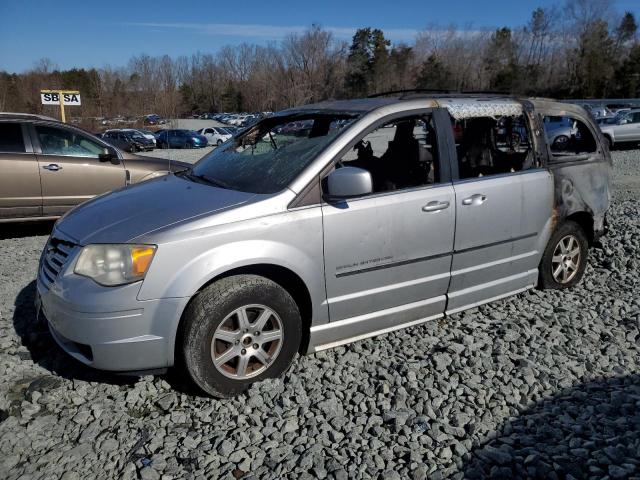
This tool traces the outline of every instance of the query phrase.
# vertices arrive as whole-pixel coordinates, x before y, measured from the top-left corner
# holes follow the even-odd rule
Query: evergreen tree
[[[347,72],[345,78],[345,89],[348,95],[353,97],[364,96],[376,90],[376,86],[380,84],[380,80],[385,74],[388,62],[390,42],[384,38],[384,34],[381,30],[368,28],[358,29],[354,35],[347,59]]]
[[[417,88],[429,89],[446,90],[452,89],[452,76],[450,70],[438,58],[435,54],[431,54],[421,66],[417,76],[416,83]]]

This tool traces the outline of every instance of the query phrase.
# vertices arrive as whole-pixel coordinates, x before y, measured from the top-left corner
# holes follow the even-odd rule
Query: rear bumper
[[[98,304],[88,304],[68,297],[69,288],[61,288],[55,283],[49,290],[38,278],[37,287],[38,291],[36,305],[46,318],[52,336],[63,350],[78,361],[95,368],[113,371],[135,371],[165,368],[173,365],[176,332],[179,319],[188,299],[175,298],[141,301],[136,300],[139,283],[111,289],[103,287],[105,299]],[[89,279],[77,278],[81,282],[94,283]],[[87,285],[89,289],[95,290],[95,285]]]

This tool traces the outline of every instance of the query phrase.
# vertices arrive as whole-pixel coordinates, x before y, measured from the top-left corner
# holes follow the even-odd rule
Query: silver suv
[[[633,109],[620,114],[608,123],[600,125],[601,131],[606,141],[608,142],[610,149],[623,144],[631,144],[640,142],[640,109]]]
[[[74,209],[57,223],[42,255],[37,282],[39,307],[60,347],[80,361],[96,368],[119,371],[142,371],[183,365],[197,385],[213,396],[231,396],[246,389],[255,381],[284,374],[297,353],[313,352],[433,320],[535,287],[566,288],[575,285],[584,273],[589,247],[606,231],[605,213],[609,206],[610,156],[592,119],[581,107],[546,101],[486,96],[429,96],[407,93],[400,96],[329,102],[287,110],[264,119],[208,154],[188,171],[144,182],[94,199]],[[566,116],[574,119],[578,133],[557,153],[547,143],[544,132],[544,116]]]

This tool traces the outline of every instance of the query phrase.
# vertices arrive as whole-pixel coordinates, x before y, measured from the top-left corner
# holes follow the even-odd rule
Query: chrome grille
[[[40,269],[40,277],[43,283],[48,287],[54,282],[71,254],[76,246],[74,243],[54,237],[50,237],[43,254]]]

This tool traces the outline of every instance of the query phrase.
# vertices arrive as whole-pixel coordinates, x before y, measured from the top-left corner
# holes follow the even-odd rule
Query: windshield
[[[253,126],[204,157],[192,168],[191,175],[218,186],[235,190],[256,193],[275,193],[282,190],[301,173],[322,150],[327,146],[350,124],[356,119],[356,115],[340,114],[308,114],[286,117],[272,117]]]

